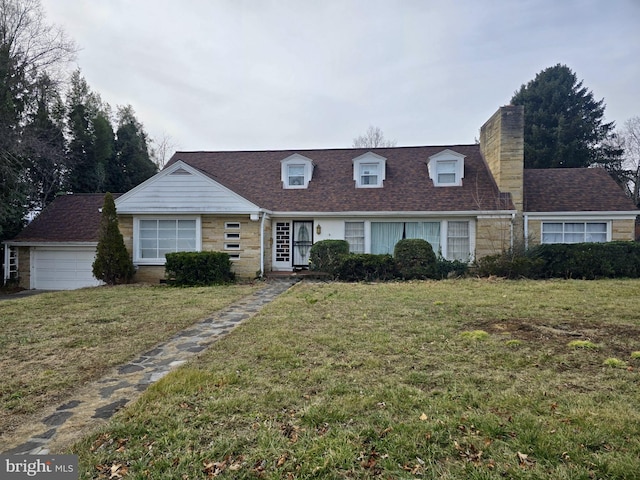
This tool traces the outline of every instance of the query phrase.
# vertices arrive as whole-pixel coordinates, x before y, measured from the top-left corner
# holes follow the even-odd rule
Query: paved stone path
[[[79,439],[82,434],[104,423],[119,410],[135,399],[151,384],[159,380],[172,370],[204,350],[243,321],[251,317],[263,307],[299,280],[287,278],[269,281],[264,288],[178,333],[170,339],[128,363],[117,368],[103,378],[83,387],[71,398],[63,404],[46,412],[40,420],[28,425],[23,425],[14,431],[9,441],[1,439],[0,450],[4,454],[44,454],[55,453]]]

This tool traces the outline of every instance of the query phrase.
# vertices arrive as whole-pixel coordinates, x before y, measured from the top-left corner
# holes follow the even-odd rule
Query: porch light
[[[316,229],[316,234],[319,235],[321,234],[322,228],[321,230],[321,225],[319,224],[317,224]]]

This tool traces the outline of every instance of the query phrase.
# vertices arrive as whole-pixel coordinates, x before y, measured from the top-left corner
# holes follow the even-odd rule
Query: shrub
[[[134,273],[134,267],[128,252],[126,249],[123,238],[118,226],[118,221],[114,199],[111,193],[105,193],[104,202],[101,215],[99,239],[96,252],[96,257],[92,265],[92,272],[95,278],[104,282],[109,285],[114,285],[118,283],[126,283],[130,281]]]
[[[469,269],[469,264],[465,262],[458,260],[448,260],[440,256],[437,258],[435,270],[435,279],[443,279],[448,278],[452,276],[458,277],[466,275]]]
[[[310,252],[311,269],[330,274],[335,276],[342,260],[342,257],[349,254],[349,243],[345,240],[322,240],[312,245]]]
[[[544,276],[550,278],[554,277],[565,278],[581,278],[588,279],[622,277],[637,278],[640,274],[640,243],[625,241],[618,241],[606,243],[550,244],[539,245],[529,251],[528,257],[540,260],[544,265]]]
[[[474,269],[477,275],[482,277],[493,276],[503,277],[511,279],[526,278],[538,278],[543,275],[544,263],[542,259],[530,257],[525,254],[515,253],[511,251],[507,251],[500,254],[486,256],[476,260],[474,264]]]
[[[428,241],[421,239],[402,239],[395,244],[394,252],[394,256],[396,264],[397,272],[402,279],[419,279],[434,278],[436,274],[436,256],[431,245]]]
[[[391,255],[387,254],[375,255],[377,254],[349,254],[342,257],[339,265],[336,271],[336,276],[339,280],[351,282],[352,281],[373,281],[382,280],[380,281],[392,280],[396,275],[395,261]]]
[[[232,263],[228,254],[223,252],[208,252],[184,252],[170,253],[166,254],[165,274],[167,279],[168,284],[176,286],[203,286],[229,283],[235,280],[235,274],[231,271]]]

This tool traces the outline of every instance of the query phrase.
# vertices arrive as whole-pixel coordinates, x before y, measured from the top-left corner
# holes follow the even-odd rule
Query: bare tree
[[[354,138],[352,147],[358,148],[396,147],[396,140],[386,140],[383,133],[379,127],[369,126],[365,134]]]
[[[640,116],[635,116],[626,121],[623,128],[618,134],[621,144],[624,149],[623,163],[622,164],[626,182],[625,186],[627,193],[636,205],[640,206]]]
[[[0,0],[0,45],[7,49],[9,58],[13,60],[15,69],[24,72],[27,76],[34,78],[45,71],[54,77],[55,69],[74,58],[77,48],[74,42],[68,38],[62,28],[53,25],[47,24],[40,0]]]
[[[159,169],[162,169],[169,159],[177,147],[171,136],[165,132],[160,137],[151,139],[150,153],[152,161],[157,165]]]

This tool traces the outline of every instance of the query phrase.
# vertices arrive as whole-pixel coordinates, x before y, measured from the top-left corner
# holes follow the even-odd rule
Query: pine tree
[[[100,227],[100,236],[97,248],[97,252],[95,260],[92,266],[94,277],[110,285],[129,282],[133,276],[134,271],[134,267],[124,243],[123,237],[119,229],[115,204],[113,196],[109,193],[106,193],[103,206]]]
[[[595,164],[606,164],[615,160],[623,152],[610,149],[608,141],[613,132],[614,122],[604,123],[605,100],[596,101],[592,92],[588,90],[569,67],[559,64],[542,71],[531,81],[518,90],[510,101],[514,105],[524,105],[525,118],[524,145],[525,168],[586,167]]]

